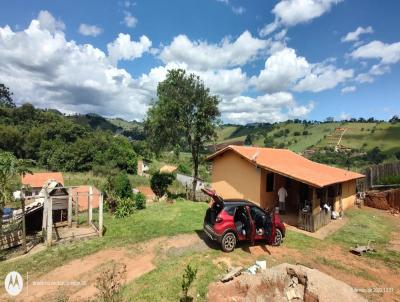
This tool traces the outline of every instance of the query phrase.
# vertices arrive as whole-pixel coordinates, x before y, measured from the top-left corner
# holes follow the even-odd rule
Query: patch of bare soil
[[[213,283],[209,286],[208,297],[208,301],[212,302],[214,301],[223,302],[234,301],[238,302],[267,301],[279,302],[284,301],[326,302],[347,301],[361,302],[368,301],[356,293],[349,285],[317,270],[308,268],[300,265],[293,265],[284,263],[254,275],[243,274],[232,281],[225,283],[217,282]]]
[[[154,269],[155,268],[154,261],[158,253],[166,253],[171,249],[184,249],[192,245],[197,245],[201,240],[196,234],[185,235],[187,234],[166,238],[166,237],[154,239],[143,243],[132,246],[128,249],[118,248],[102,250],[96,253],[80,259],[74,260],[55,269],[33,280],[29,280],[28,288],[14,301],[51,301],[57,298],[61,292],[68,295],[71,301],[85,301],[95,296],[97,292],[94,283],[102,268],[113,261],[117,263],[126,265],[127,272],[126,281],[127,283]]]

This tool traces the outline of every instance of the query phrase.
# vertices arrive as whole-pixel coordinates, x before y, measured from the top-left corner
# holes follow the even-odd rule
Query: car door
[[[250,223],[250,235],[248,239],[250,240],[252,244],[254,244],[256,240],[256,231],[254,219],[252,217],[250,211],[250,206],[246,206],[247,211]]]

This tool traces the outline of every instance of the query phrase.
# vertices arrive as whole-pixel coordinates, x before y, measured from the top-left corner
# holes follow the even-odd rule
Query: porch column
[[[71,228],[72,226],[72,190],[71,187],[68,191],[68,196],[69,194],[68,201],[68,227]]]
[[[99,236],[102,237],[103,235],[103,194],[101,194],[99,198],[99,209],[98,213],[99,217]]]
[[[91,185],[89,188],[88,209],[88,224],[90,225],[92,222],[93,210],[92,212],[93,198],[93,188]]]
[[[47,246],[51,246],[52,244],[52,229],[53,225],[52,204],[53,201],[51,197],[50,198],[48,204],[47,229]]]

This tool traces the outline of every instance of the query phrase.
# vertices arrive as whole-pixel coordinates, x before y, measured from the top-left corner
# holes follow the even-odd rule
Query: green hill
[[[400,151],[400,122],[395,123],[383,122],[312,122],[303,123],[290,121],[271,125],[267,124],[235,125],[225,125],[218,129],[218,139],[217,143],[228,143],[234,141],[245,141],[248,137],[248,143],[258,146],[266,146],[286,148],[290,149],[296,152],[303,152],[309,149],[319,150],[333,148],[338,144],[341,134],[343,133],[340,143],[341,148],[355,150],[362,152],[366,152],[376,147],[388,155],[389,157]]]

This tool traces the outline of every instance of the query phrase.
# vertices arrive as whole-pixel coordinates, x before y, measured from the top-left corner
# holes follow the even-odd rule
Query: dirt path
[[[202,245],[202,240],[195,234],[183,234],[178,236],[157,238],[152,240],[129,247],[129,250],[122,248],[106,249],[80,259],[74,260],[51,271],[33,280],[29,280],[29,286],[24,286],[25,290],[15,301],[48,301],[54,300],[62,293],[66,294],[71,297],[69,301],[84,301],[96,295],[97,290],[94,285],[94,283],[102,268],[112,261],[126,265],[127,271],[127,276],[126,281],[129,282],[154,269],[155,269],[154,261],[158,253],[164,254],[172,249],[180,249],[194,245]]]

